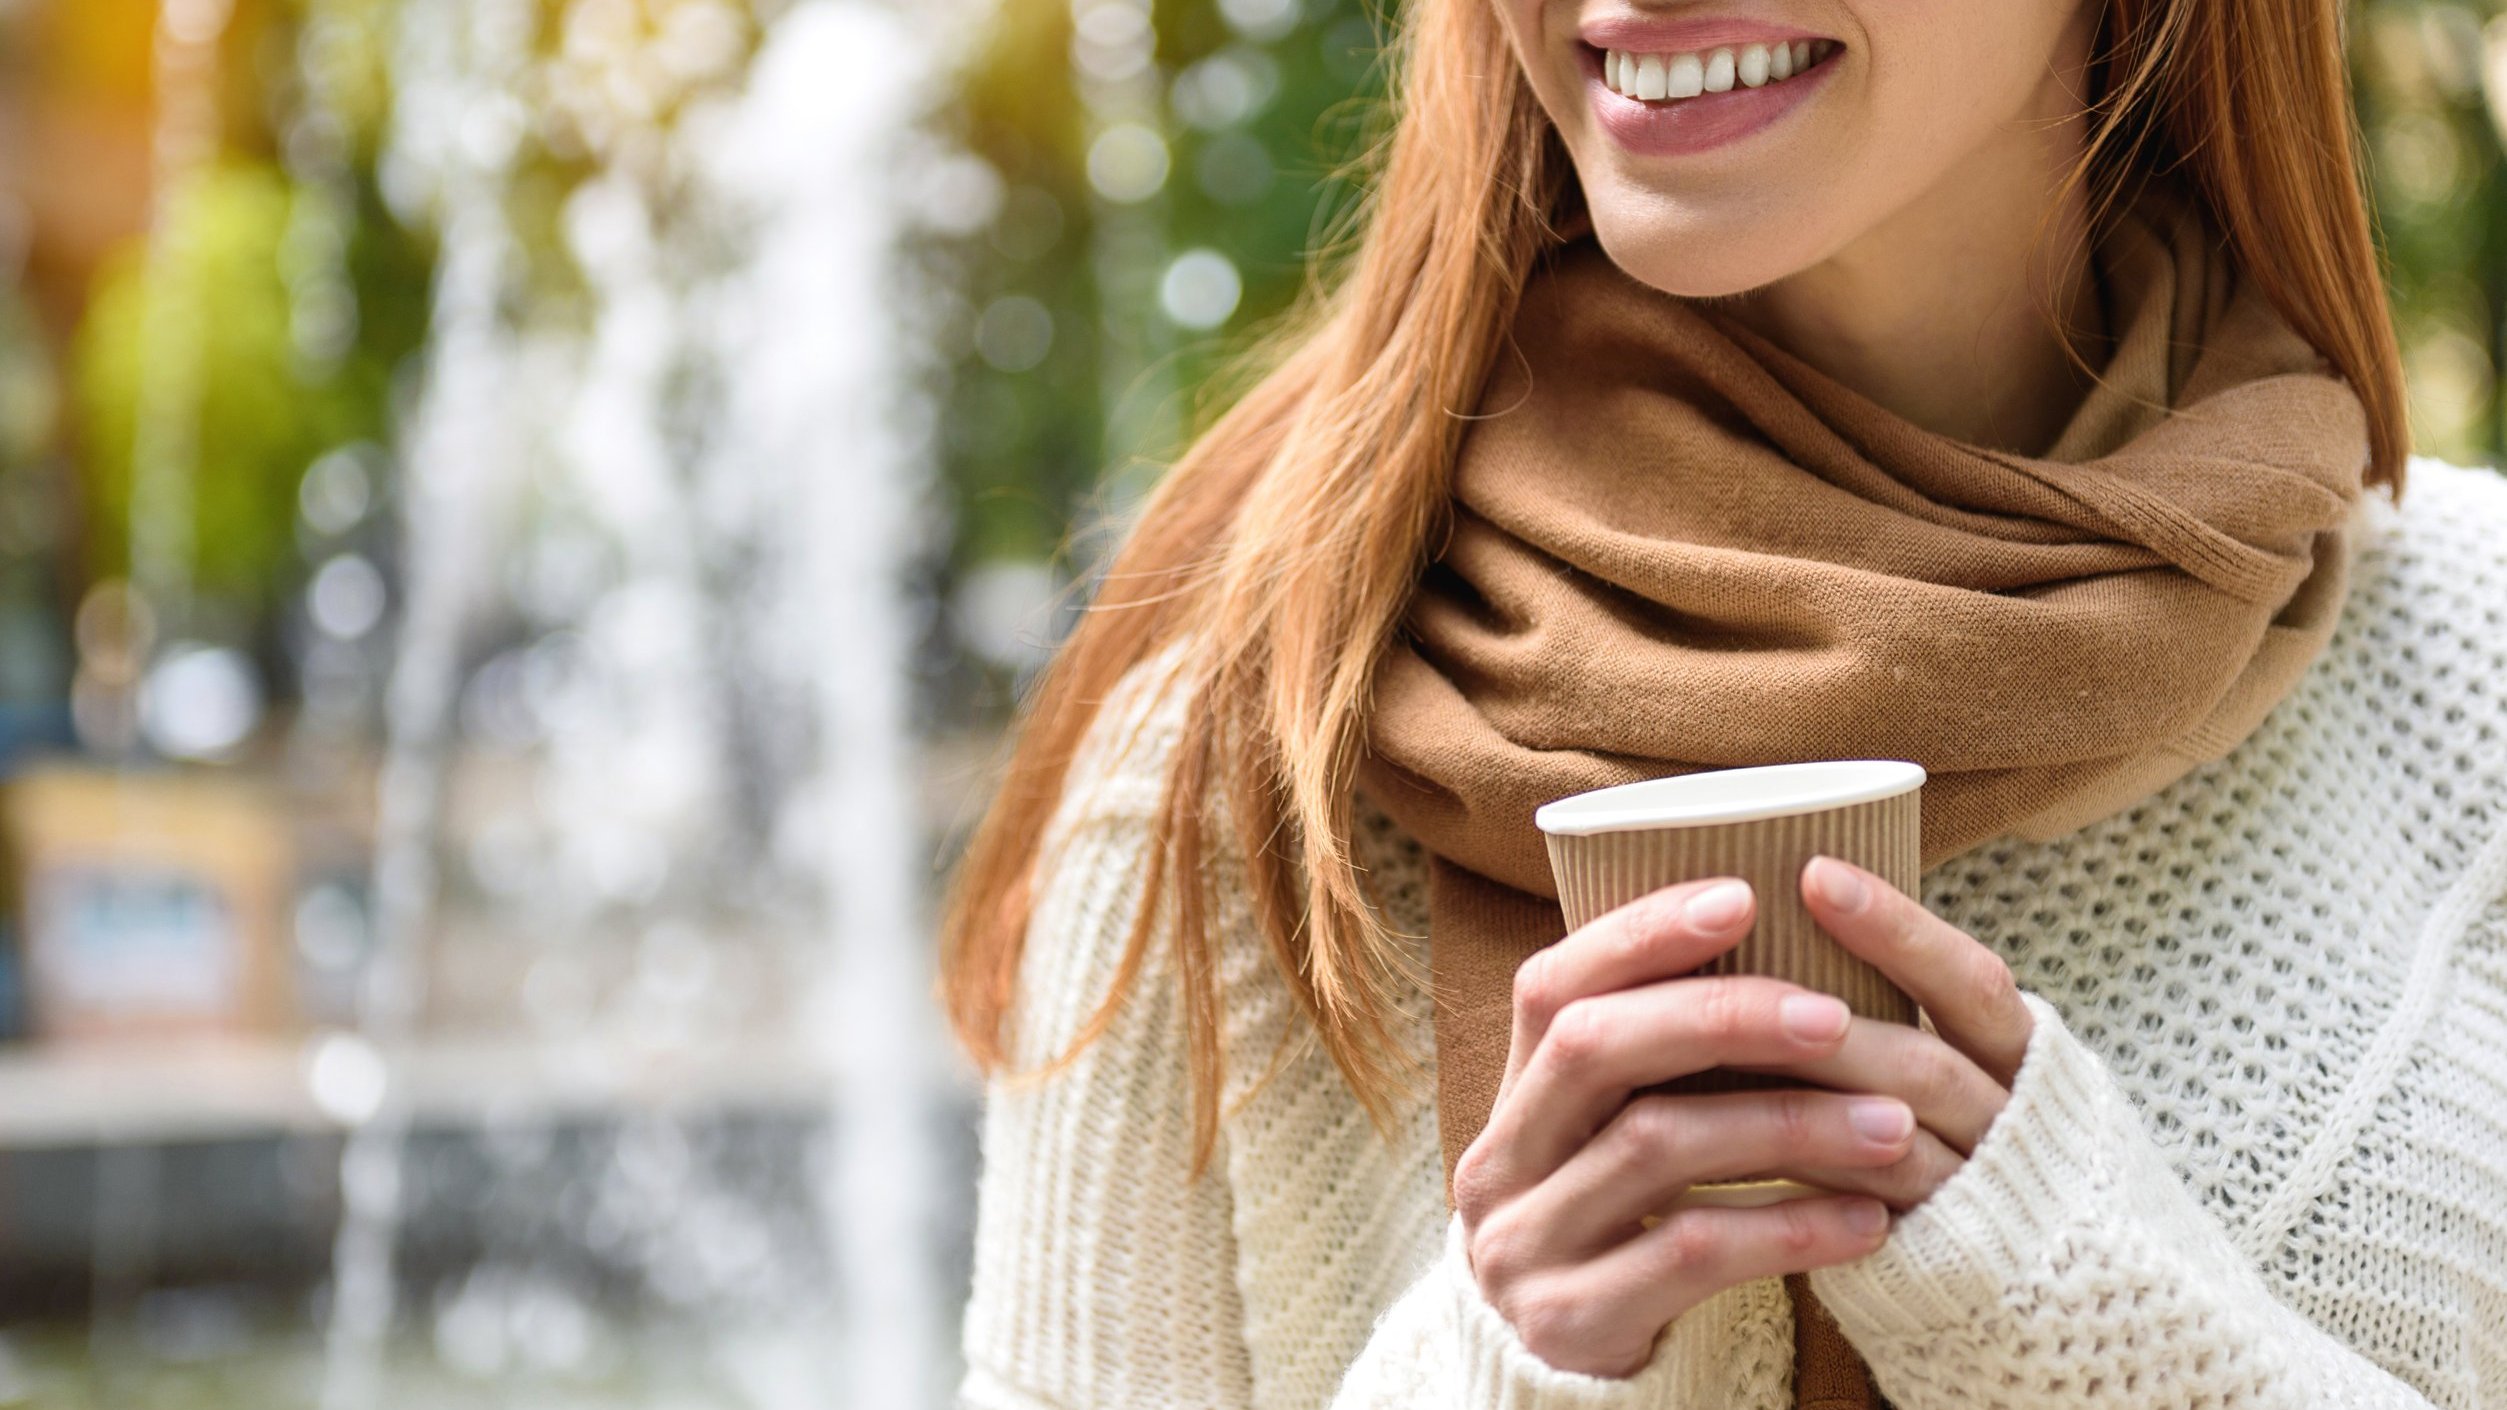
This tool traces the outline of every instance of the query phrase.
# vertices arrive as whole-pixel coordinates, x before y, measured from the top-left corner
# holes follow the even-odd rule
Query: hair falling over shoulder
[[[1132,523],[1078,625],[1026,695],[1004,776],[952,876],[942,915],[940,996],[959,1042],[985,1073],[1008,1066],[1007,1024],[1040,876],[1039,849],[1083,736],[1124,672],[1182,638],[1199,645],[1178,686],[1193,696],[1168,774],[1141,907],[1109,990],[1055,1067],[1101,1034],[1137,979],[1167,887],[1174,887],[1172,944],[1192,1080],[1196,1176],[1215,1150],[1223,1088],[1210,879],[1212,796],[1223,795],[1243,882],[1273,958],[1356,1097],[1381,1128],[1418,1066],[1396,1038],[1396,981],[1418,979],[1367,903],[1349,841],[1372,673],[1446,524],[1454,453],[1536,259],[1555,243],[1572,176],[1488,0],[1408,0],[1393,47],[1391,119],[1371,151],[1363,233],[1334,287],[1314,295],[1262,378],[1169,468]],[[2336,0],[2107,0],[2086,158],[2074,175],[2104,211],[2147,175],[2178,170],[2207,200],[2239,263],[2363,398],[2371,431],[2370,477],[2399,491],[2406,444],[2399,363],[2361,173]]]

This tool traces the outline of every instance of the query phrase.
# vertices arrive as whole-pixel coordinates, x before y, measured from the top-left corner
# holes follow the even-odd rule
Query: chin
[[[1785,278],[1817,261],[1811,225],[1802,213],[1768,209],[1720,210],[1679,199],[1634,194],[1605,193],[1588,203],[1598,244],[1617,267],[1639,282],[1677,297],[1709,298],[1739,294]]]

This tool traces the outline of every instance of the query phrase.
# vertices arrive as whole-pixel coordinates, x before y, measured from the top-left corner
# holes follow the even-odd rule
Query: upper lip
[[[1579,39],[1595,48],[1633,53],[1685,53],[1752,44],[1830,38],[1801,28],[1735,17],[1696,16],[1676,19],[1638,15],[1614,15],[1587,20],[1579,29]]]

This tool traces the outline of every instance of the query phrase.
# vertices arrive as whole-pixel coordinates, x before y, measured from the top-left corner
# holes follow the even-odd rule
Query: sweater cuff
[[[2124,1168],[2147,1133],[2097,1057],[2072,1034],[2050,1002],[2023,992],[2035,1024],[2008,1102],[1963,1166],[1922,1203],[1900,1217],[1882,1248],[1856,1262],[1813,1271],[1810,1284],[1856,1344],[1914,1338],[1939,1329],[1963,1326],[2000,1304],[2005,1294],[2036,1279],[2066,1232],[2121,1215],[2117,1202],[2132,1195]]]
[[[1445,1245],[1437,1274],[1445,1288],[1444,1300],[1457,1331],[1464,1363],[1465,1405],[1477,1410],[1616,1410],[1634,1406],[1659,1406],[1678,1403],[1668,1392],[1678,1368],[1658,1337],[1656,1353],[1636,1375],[1625,1378],[1605,1377],[1555,1368],[1529,1349],[1499,1311],[1485,1299],[1470,1266],[1461,1215],[1449,1213]]]

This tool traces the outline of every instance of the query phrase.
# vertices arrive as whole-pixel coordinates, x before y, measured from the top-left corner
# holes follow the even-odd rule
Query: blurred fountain
[[[631,1320],[666,1317],[678,1404],[914,1406],[938,1405],[947,1365],[933,1198],[946,1176],[907,677],[914,620],[905,570],[932,542],[923,411],[894,255],[911,212],[895,175],[915,118],[926,39],[905,12],[868,0],[739,7],[717,0],[404,0],[393,55],[396,107],[381,176],[396,212],[437,230],[440,250],[423,387],[399,447],[403,580],[386,715],[369,960],[357,1026],[320,1049],[353,1130],[346,1147],[321,1400],[328,1410],[400,1405],[394,1338],[414,1332],[459,1372],[592,1378],[648,1340]],[[718,1063],[745,1054],[773,1089],[815,1092],[816,1163],[692,1108],[632,1112],[583,1152],[531,1110],[530,1090]],[[427,1159],[415,1066],[447,1034],[488,1028],[507,1039],[486,1129],[458,1162]],[[517,234],[553,185],[564,270]],[[411,1255],[431,1210],[465,1223],[462,1249]]]
[[[404,174],[421,170],[435,178],[424,202],[440,235],[424,396],[408,434],[400,489],[406,582],[398,649],[386,700],[386,750],[378,783],[371,947],[357,1010],[363,1041],[391,1056],[410,1040],[421,1000],[422,955],[438,892],[437,836],[463,636],[487,551],[485,500],[519,461],[501,397],[517,359],[501,315],[516,276],[513,237],[498,196],[509,177],[513,143],[485,140],[478,121],[451,123],[454,114],[491,112],[509,96],[528,55],[528,0],[457,0],[444,5],[411,4],[404,14],[396,154]],[[401,1210],[401,1168],[410,1115],[405,1088],[386,1072],[380,1095],[346,1139],[341,1166],[342,1217],[335,1250],[322,1403],[326,1410],[363,1410],[383,1403],[383,1358],[395,1308],[394,1247]],[[467,141],[433,144],[425,140],[440,122]]]
[[[729,476],[797,509],[796,561],[773,628],[780,651],[812,663],[821,754],[810,820],[817,839],[801,853],[833,880],[828,916],[834,951],[814,1026],[838,1075],[835,1178],[824,1187],[839,1260],[848,1357],[846,1405],[938,1406],[944,1385],[935,1195],[945,1186],[934,1117],[941,1091],[920,880],[928,871],[911,764],[907,687],[913,637],[896,596],[928,520],[922,475],[931,431],[900,377],[910,324],[898,296],[895,222],[909,207],[896,160],[919,94],[932,90],[929,48],[899,13],[865,4],[819,3],[787,12],[755,61],[747,102],[715,133],[706,167],[758,218],[758,242],[725,324],[724,362],[736,369],[723,461],[746,471]]]

